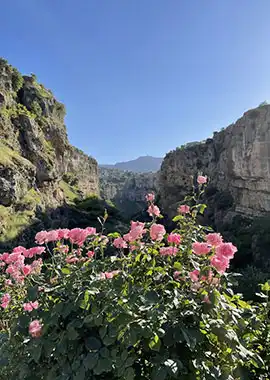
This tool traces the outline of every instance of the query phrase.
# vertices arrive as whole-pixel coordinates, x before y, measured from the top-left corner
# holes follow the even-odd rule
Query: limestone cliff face
[[[104,199],[111,200],[116,206],[120,210],[124,213],[127,218],[129,218],[145,209],[146,205],[145,196],[150,191],[157,193],[158,185],[158,180],[157,173],[136,173],[128,171],[123,171],[116,169],[110,169],[101,167],[99,168],[100,178],[100,189],[101,195]]]
[[[162,164],[159,182],[162,206],[170,213],[175,212],[177,203],[181,201],[186,193],[191,189],[193,176],[200,172],[210,177],[210,185],[207,193],[208,197],[215,196],[215,201],[221,203],[220,207],[215,207],[214,218],[218,219],[227,215],[242,214],[248,216],[259,216],[270,212],[270,104],[247,111],[239,120],[222,131],[214,134],[213,138],[209,139],[202,143],[185,148],[177,149],[167,154]]]
[[[17,233],[37,216],[37,212],[49,208],[54,208],[64,203],[73,202],[75,198],[82,198],[90,194],[99,194],[98,170],[96,161],[69,144],[66,129],[64,122],[65,110],[64,105],[58,102],[50,91],[36,81],[35,76],[22,76],[4,60],[0,58],[0,219],[0,240],[3,241],[14,238]]]

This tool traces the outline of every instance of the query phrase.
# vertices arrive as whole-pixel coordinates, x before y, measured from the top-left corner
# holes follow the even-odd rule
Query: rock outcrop
[[[214,219],[220,219],[220,211],[226,209],[226,215],[232,216],[236,214],[241,214],[247,216],[260,216],[270,212],[270,105],[265,105],[248,111],[234,124],[219,132],[215,132],[213,138],[209,139],[202,143],[187,147],[182,147],[167,154],[162,164],[159,181],[162,206],[169,212],[175,211],[177,203],[182,200],[184,195],[191,189],[193,176],[200,172],[210,177],[210,185],[207,191],[208,197],[215,196],[216,201],[220,203],[220,207],[216,209]],[[225,213],[222,212],[222,219]]]
[[[64,122],[65,110],[64,105],[60,103],[54,98],[53,94],[42,85],[38,83],[34,75],[22,77],[19,72],[4,60],[0,58],[0,234],[0,243],[15,238],[18,233],[36,218],[39,213],[50,208],[55,208],[66,203],[72,203],[76,199],[81,199],[89,195],[99,195],[98,168],[95,160],[69,144],[66,129]]]
[[[103,199],[112,201],[119,210],[124,214],[127,219],[131,218],[135,215],[143,211],[146,207],[145,195],[151,191],[157,193],[158,189],[158,178],[157,173],[136,173],[128,171],[123,171],[116,169],[111,169],[100,167],[99,166],[100,187],[100,193]]]

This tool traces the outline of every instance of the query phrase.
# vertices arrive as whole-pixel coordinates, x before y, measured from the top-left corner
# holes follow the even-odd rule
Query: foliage
[[[38,116],[37,115],[28,110],[23,104],[18,103],[14,105],[13,105],[10,107],[5,107],[1,108],[0,113],[2,115],[5,117],[10,118],[15,118],[21,115],[24,115],[32,119],[34,119]]]
[[[148,194],[149,212],[154,218],[150,223],[131,222],[130,232],[122,237],[115,232],[104,237],[103,230],[108,217],[107,211],[100,220],[100,234],[93,228],[39,232],[36,237],[36,242],[44,246],[34,247],[27,250],[22,247],[15,248],[12,254],[3,254],[0,259],[3,264],[0,280],[3,291],[2,297],[1,372],[2,378],[13,380],[133,380],[173,380],[211,380],[269,379],[269,283],[264,284],[260,295],[264,302],[256,306],[243,301],[240,295],[235,295],[231,288],[233,276],[223,271],[214,260],[220,258],[227,266],[227,253],[232,257],[235,249],[230,243],[223,243],[220,234],[207,235],[207,228],[197,225],[197,217],[206,207],[198,202],[202,192],[193,195],[185,199],[191,206],[180,209],[181,213],[174,218],[178,226],[168,237],[163,226],[158,223],[159,210],[153,203],[153,196]],[[106,256],[106,250],[111,243],[114,248],[114,256]],[[95,200],[83,203],[87,209]],[[36,258],[42,254],[43,261]]]
[[[13,90],[17,93],[23,85],[23,83],[24,81],[22,76],[16,68],[13,68],[12,71],[12,86]]]
[[[34,100],[31,104],[31,109],[32,113],[39,117],[43,116],[42,115],[42,109],[40,105],[37,100]]]
[[[17,236],[25,227],[29,225],[30,220],[33,216],[33,211],[26,208],[25,210],[21,211],[14,211],[11,207],[7,207],[1,206],[0,211],[1,222],[0,227],[1,234],[0,235],[0,242],[3,243],[7,241],[11,240],[17,237]]]
[[[63,180],[62,179],[59,183],[59,186],[60,188],[63,192],[65,196],[65,197],[69,203],[74,203],[74,202],[78,197],[79,196],[77,187],[72,186]]]
[[[258,107],[262,107],[266,105],[269,105],[269,102],[268,101],[264,101],[258,105],[260,106]]]
[[[240,270],[240,272],[241,276],[237,278],[237,285],[235,288],[236,291],[242,294],[246,300],[258,300],[258,298],[255,294],[259,292],[260,286],[259,284],[265,283],[266,281],[270,279],[269,270],[268,272],[264,271],[263,271],[257,267],[251,265],[247,265],[246,267]]]
[[[11,167],[15,165],[19,165],[28,166],[33,166],[29,161],[24,158],[17,152],[4,143],[0,141],[0,164],[6,167]]]
[[[5,59],[0,57],[0,68],[3,67],[7,70],[8,74],[11,75],[12,87],[13,90],[16,94],[18,92],[23,85],[23,83],[24,81],[22,76],[17,69],[11,66]]]

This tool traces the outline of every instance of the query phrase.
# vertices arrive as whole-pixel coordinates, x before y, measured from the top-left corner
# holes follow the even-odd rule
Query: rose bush
[[[222,237],[197,223],[197,217],[206,207],[198,202],[207,179],[200,175],[193,195],[185,199],[184,204],[178,208],[179,214],[174,218],[177,228],[169,234],[159,221],[160,211],[154,203],[154,194],[147,194],[148,212],[153,218],[152,223],[131,222],[130,231],[122,237],[117,233],[104,235],[107,215],[101,220],[101,232],[97,233],[94,228],[66,230],[42,231],[36,235],[36,246],[30,249],[18,246],[10,253],[0,255],[1,275],[1,379],[20,380],[64,380],[169,379],[195,380],[210,379],[268,379],[269,361],[269,310],[268,293],[270,286],[266,283],[262,289],[263,304],[253,305],[245,302],[231,290],[233,275],[226,272],[237,249],[230,243],[224,242]],[[106,255],[108,246],[114,246],[114,255]]]

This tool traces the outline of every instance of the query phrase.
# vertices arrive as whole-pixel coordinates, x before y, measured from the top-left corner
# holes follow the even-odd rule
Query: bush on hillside
[[[206,229],[196,223],[197,215],[204,212],[205,206],[198,203],[205,178],[200,176],[198,189],[192,197],[187,197],[185,201],[191,204],[179,206],[179,213],[174,219],[179,227],[168,235],[163,225],[159,223],[160,211],[154,204],[154,195],[148,194],[148,212],[152,219],[151,223],[131,222],[130,231],[122,237],[117,232],[103,236],[107,215],[100,219],[101,232],[97,233],[95,228],[48,231],[41,231],[35,236],[38,246],[28,249],[17,247],[12,252],[1,255],[1,284],[3,289],[1,299],[1,367],[0,378],[14,380],[83,380],[150,379],[161,380],[268,379],[269,361],[269,305],[267,296],[270,286],[267,282],[262,289],[263,304],[254,305],[244,302],[239,295],[235,295],[231,288],[233,276],[225,271],[237,248],[230,243],[225,243],[219,234],[208,234]],[[114,248],[114,256],[106,256],[106,250],[111,244]]]

